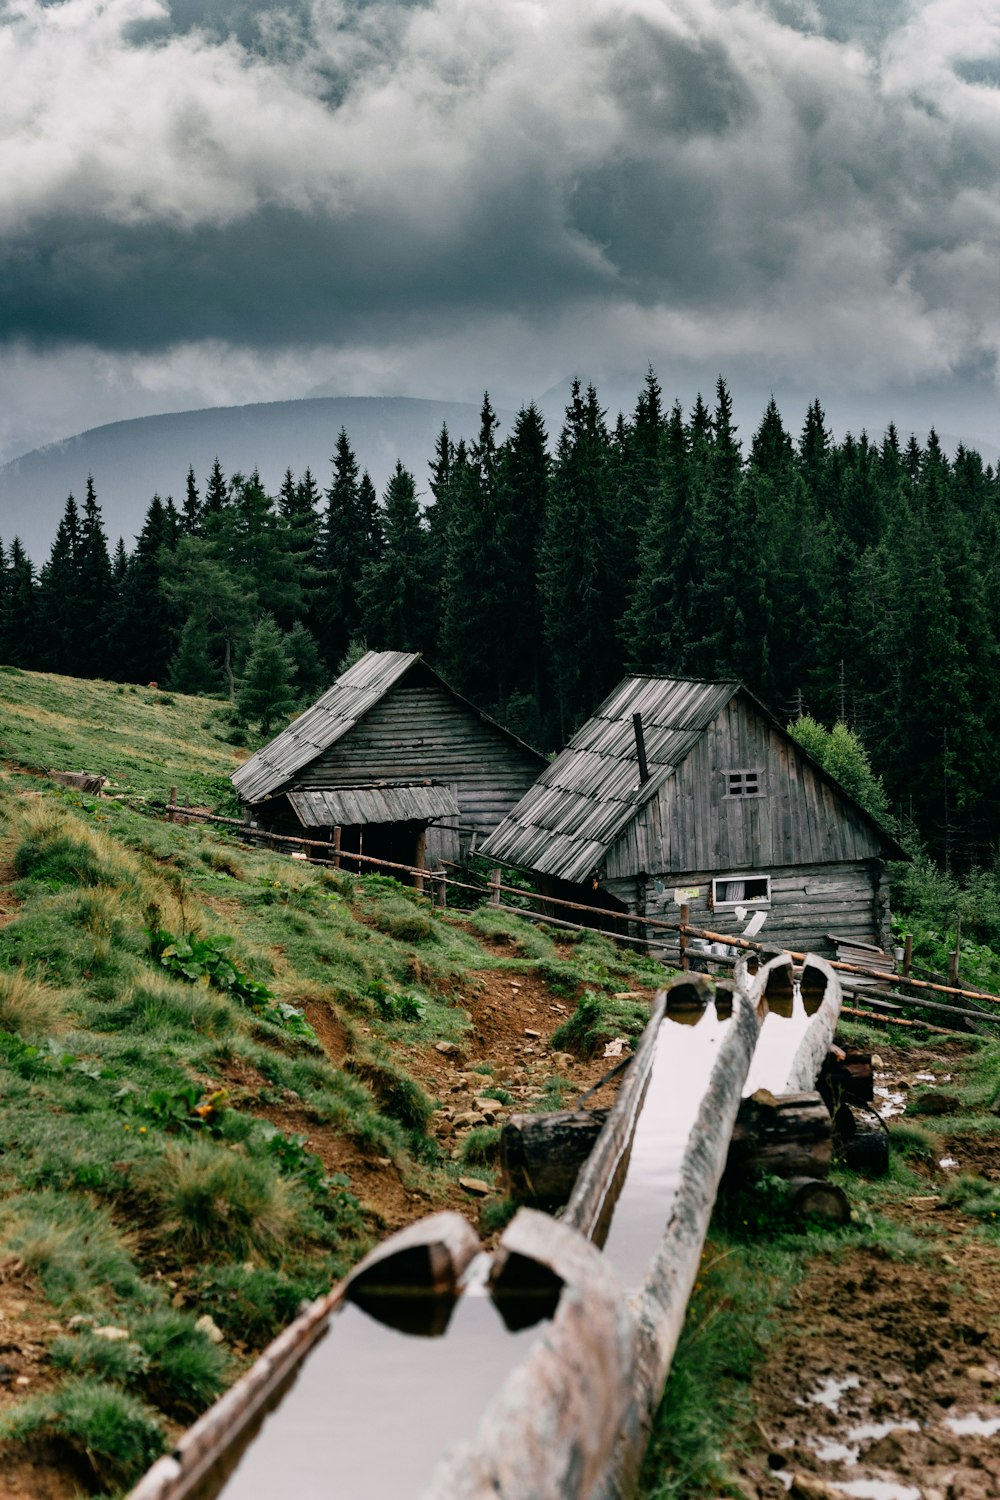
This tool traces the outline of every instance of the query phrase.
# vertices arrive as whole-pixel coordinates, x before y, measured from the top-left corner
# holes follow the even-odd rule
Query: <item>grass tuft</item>
[[[300,1227],[302,1208],[297,1189],[268,1162],[243,1156],[231,1149],[203,1140],[168,1144],[161,1157],[145,1165],[144,1182],[163,1237],[184,1254],[201,1254],[208,1250],[228,1252],[235,1256],[259,1256],[267,1260],[277,1259]]]
[[[91,1377],[78,1377],[52,1392],[32,1398],[11,1409],[0,1422],[0,1439],[30,1446],[52,1440],[69,1448],[78,1461],[101,1487],[123,1487],[134,1483],[166,1447],[163,1431],[149,1410],[133,1396]]]
[[[66,997],[26,972],[22,966],[12,971],[0,972],[0,1030],[26,1037],[35,1037],[54,1034],[64,1029],[66,1022]]]

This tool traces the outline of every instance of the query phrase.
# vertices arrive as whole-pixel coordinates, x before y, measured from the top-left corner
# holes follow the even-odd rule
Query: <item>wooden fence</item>
[[[485,886],[455,877],[444,864],[431,869],[340,849],[337,828],[329,841],[274,833],[240,820],[177,804],[173,788],[170,801],[159,805],[168,821],[210,824],[225,828],[243,842],[306,858],[309,862],[337,869],[357,868],[358,873],[386,872],[411,880],[416,891],[424,892],[429,887],[434,904],[446,908],[449,889],[469,893],[495,906],[539,922],[582,931],[594,930],[595,924],[555,917],[554,908],[637,927],[637,934],[613,933],[614,940],[647,950],[661,935],[672,934],[671,951],[675,950],[679,967],[688,971],[693,959],[726,967],[732,962],[724,956],[692,949],[690,939],[727,946],[737,956],[768,954],[776,950],[762,942],[692,926],[687,905],[681,905],[678,921],[598,907],[505,884],[499,869],[492,870]],[[907,962],[896,982],[921,993],[891,996],[893,1000],[917,1006],[924,991],[1000,1006],[1000,997],[988,992],[916,977]],[[885,969],[832,960],[831,967],[841,974],[885,983],[889,977]],[[785,950],[800,964],[808,956],[803,952]],[[866,989],[864,999],[875,1005],[879,999]],[[515,907],[501,899],[507,895],[522,903]],[[536,911],[524,903],[535,902]],[[853,990],[848,979],[844,987]]]

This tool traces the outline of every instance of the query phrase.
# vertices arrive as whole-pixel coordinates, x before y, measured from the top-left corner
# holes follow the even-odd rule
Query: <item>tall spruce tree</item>
[[[92,476],[88,476],[83,510],[80,523],[80,537],[78,553],[78,611],[87,631],[90,646],[87,676],[107,676],[111,665],[109,636],[113,601],[113,591],[111,565],[101,512],[97,499]]]
[[[398,461],[384,496],[381,519],[384,548],[380,556],[365,566],[360,584],[363,635],[371,648],[422,651],[433,628],[434,595],[429,570],[428,534],[422,522],[413,476]]]
[[[72,494],[68,497],[48,558],[41,571],[39,582],[38,615],[42,654],[48,670],[69,675],[83,675],[88,657],[86,625],[79,608],[80,584],[80,519],[75,499]]]

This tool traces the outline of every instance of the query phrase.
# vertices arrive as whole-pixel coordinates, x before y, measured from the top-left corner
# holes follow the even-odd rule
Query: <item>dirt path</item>
[[[1000,1181],[1000,1132],[954,1138],[942,1129],[934,1159],[919,1166],[927,1186],[879,1210],[918,1239],[923,1256],[900,1260],[887,1248],[852,1248],[836,1258],[815,1259],[792,1296],[786,1334],[753,1379],[762,1447],[741,1467],[740,1478],[747,1498],[771,1500],[790,1493],[794,1500],[835,1500],[846,1495],[862,1500],[998,1500],[1000,1483],[1000,1246],[984,1238],[973,1219],[943,1200],[949,1177],[964,1167],[989,1181]],[[883,1047],[880,1083],[890,1097],[903,1098],[916,1073],[944,1080],[955,1063],[955,1043],[942,1048],[898,1052]],[[941,1158],[958,1163],[942,1168]]]

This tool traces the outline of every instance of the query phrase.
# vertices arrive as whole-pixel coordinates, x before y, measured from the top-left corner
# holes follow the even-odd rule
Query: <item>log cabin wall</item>
[[[460,819],[431,824],[427,830],[426,858],[429,866],[443,859],[458,860],[475,829],[481,841],[501,821],[537,777],[544,761],[454,696],[429,673],[421,674],[419,666],[375,704],[345,735],[298,772],[296,784],[305,788],[371,785],[379,781],[432,780],[449,788],[460,810]]]
[[[700,895],[689,899],[692,925],[736,933],[746,924],[735,917],[735,903],[713,901],[713,880],[726,875],[768,877],[769,900],[744,899],[747,910],[764,909],[769,913],[760,939],[821,952],[832,951],[826,935],[831,932],[884,946],[888,941],[888,904],[882,873],[883,847],[873,826],[825,780],[741,693],[730,699],[674,772],[632,820],[608,851],[603,884],[616,891],[639,871],[649,875],[644,907],[629,905],[652,916],[678,917],[675,889],[698,888]]]
[[[759,871],[769,879],[769,900],[741,902],[747,912],[763,910],[767,918],[756,939],[765,945],[832,955],[829,933],[882,947],[888,939],[881,923],[885,909],[880,900],[880,861],[771,867]],[[704,870],[668,874],[647,883],[644,906],[632,908],[649,916],[678,921],[679,907],[674,892],[684,891],[691,925],[726,934],[740,935],[747,924],[747,916],[737,917],[734,903],[712,902],[713,882],[718,879],[718,871]],[[655,945],[656,933],[652,930],[647,934]]]

